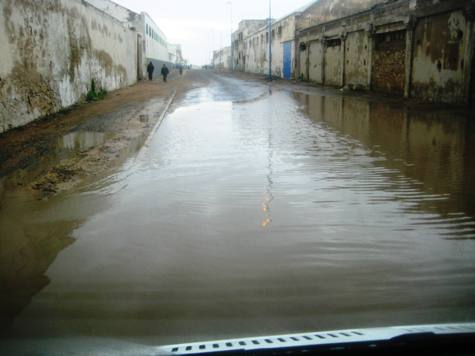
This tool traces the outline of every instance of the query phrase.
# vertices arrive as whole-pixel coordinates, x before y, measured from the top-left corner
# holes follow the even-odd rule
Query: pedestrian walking
[[[152,62],[150,61],[147,67],[148,77],[150,81],[153,79],[153,73],[155,68]]]
[[[163,78],[164,83],[165,82],[167,82],[167,77],[169,73],[169,70],[167,66],[165,65],[167,64],[163,64],[161,71],[161,74]]]
[[[179,74],[182,75],[183,73],[183,67],[180,63],[179,68]]]

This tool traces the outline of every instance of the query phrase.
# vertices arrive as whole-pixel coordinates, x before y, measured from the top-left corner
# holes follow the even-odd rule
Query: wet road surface
[[[146,148],[131,157],[118,172],[78,191],[37,202],[22,190],[4,190],[0,214],[2,252],[2,292],[8,308],[18,310],[13,321],[4,318],[9,338],[46,338],[99,337],[137,343],[162,344],[228,337],[272,334],[327,329],[422,323],[469,321],[475,320],[475,122],[449,112],[410,111],[386,102],[280,85],[272,88],[263,83],[213,75],[209,87],[191,90],[177,102]],[[87,140],[102,140],[92,134]]]

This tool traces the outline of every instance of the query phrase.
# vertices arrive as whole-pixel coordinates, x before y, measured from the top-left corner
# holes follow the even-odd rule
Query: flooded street
[[[42,200],[33,199],[26,189],[6,184],[0,192],[0,266],[3,324],[6,336],[12,340],[95,337],[152,345],[210,339],[356,327],[445,322],[471,321],[475,314],[475,122],[464,116],[441,110],[432,112],[405,108],[400,103],[355,96],[344,96],[332,91],[279,84],[269,86],[261,82],[211,74],[210,85],[189,91],[174,102],[169,114],[144,148],[129,149],[130,158],[113,174],[74,191]],[[87,148],[104,139],[102,134],[92,133],[79,138],[70,133],[57,143],[71,150]]]

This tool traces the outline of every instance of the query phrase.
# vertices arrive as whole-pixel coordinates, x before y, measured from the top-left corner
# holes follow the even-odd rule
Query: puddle
[[[1,255],[4,304],[17,314],[9,329],[11,337],[44,337],[87,336],[126,339],[155,345],[202,339],[296,332],[313,329],[327,329],[466,320],[475,318],[474,258],[475,218],[473,214],[474,140],[472,123],[462,119],[413,113],[363,100],[295,94],[276,90],[261,97],[263,86],[257,87],[253,101],[232,90],[232,83],[216,84],[210,88],[190,92],[164,121],[143,156],[99,184],[81,192],[38,203],[16,197],[0,210]],[[61,139],[63,149],[80,150],[103,138],[93,133]]]
[[[59,139],[57,147],[60,149],[69,150],[77,152],[82,152],[99,145],[105,142],[106,138],[106,134],[104,132],[84,131],[76,131],[68,134]]]

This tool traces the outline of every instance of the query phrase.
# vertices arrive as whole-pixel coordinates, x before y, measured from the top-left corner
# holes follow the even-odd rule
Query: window
[[[341,39],[337,38],[335,39],[330,39],[326,41],[327,48],[328,47],[334,47],[341,46]]]

